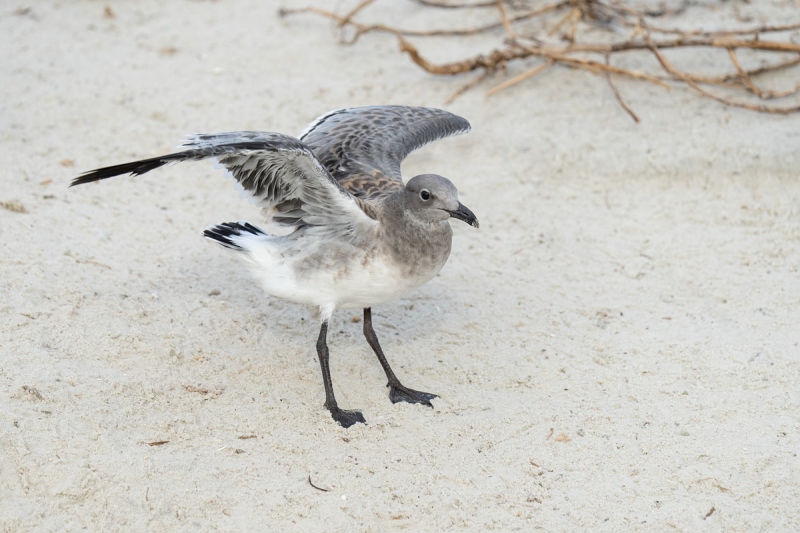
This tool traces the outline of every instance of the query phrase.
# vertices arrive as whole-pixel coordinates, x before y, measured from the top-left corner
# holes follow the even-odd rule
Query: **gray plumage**
[[[318,308],[322,322],[317,347],[325,386],[326,404],[334,419],[346,427],[365,420],[358,411],[342,411],[336,404],[331,383],[326,340],[328,321],[336,308],[364,308],[364,333],[388,376],[391,400],[427,404],[436,396],[404,387],[389,367],[371,325],[371,306],[397,298],[427,282],[445,265],[451,249],[452,231],[448,219],[455,218],[477,227],[477,217],[459,202],[456,187],[443,176],[428,174],[414,177],[404,187],[399,163],[414,149],[441,138],[470,130],[466,120],[441,110],[398,106],[375,106],[337,110],[315,120],[299,139],[278,133],[249,131],[191,135],[180,152],[91,171],[74,179],[72,186],[124,174],[139,175],[170,163],[211,158],[217,162],[264,212],[268,222],[295,228],[286,236],[272,236],[245,222],[220,224],[206,229],[204,235],[226,247],[243,260],[268,294]]]
[[[337,110],[324,115],[311,124],[299,138],[312,149],[319,160],[337,181],[341,183],[355,196],[367,199],[376,199],[387,195],[403,186],[400,166],[403,159],[414,150],[442,138],[468,132],[471,125],[463,118],[438,109],[398,106],[370,106]]]

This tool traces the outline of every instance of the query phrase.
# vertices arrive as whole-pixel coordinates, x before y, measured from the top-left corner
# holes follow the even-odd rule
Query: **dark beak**
[[[458,204],[458,209],[454,211],[447,211],[452,218],[458,219],[476,228],[479,228],[479,223],[476,217],[472,211],[461,203]]]

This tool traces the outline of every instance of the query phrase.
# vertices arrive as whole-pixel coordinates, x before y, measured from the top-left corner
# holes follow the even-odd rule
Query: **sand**
[[[297,134],[319,113],[345,106],[390,103],[439,107],[462,80],[433,78],[397,54],[396,42],[387,35],[370,35],[354,46],[339,46],[330,23],[315,17],[276,18],[277,2],[144,1],[112,3],[113,19],[98,1],[15,3],[0,7],[0,135],[0,295],[0,523],[3,531],[385,531],[495,530],[800,531],[800,116],[768,116],[724,107],[679,88],[669,91],[620,79],[617,85],[643,121],[637,125],[619,108],[603,78],[561,69],[486,99],[483,86],[445,107],[471,120],[473,132],[420,150],[404,163],[405,176],[434,171],[450,177],[481,222],[480,231],[456,222],[452,258],[438,277],[411,295],[374,310],[376,330],[395,369],[406,385],[440,394],[433,408],[390,404],[383,374],[350,310],[336,313],[329,336],[334,383],[341,406],[362,409],[369,423],[343,430],[327,415],[314,345],[319,326],[308,309],[266,297],[239,263],[199,235],[207,224],[242,219],[259,224],[259,215],[209,163],[178,165],[141,177],[66,189],[80,171],[168,152],[188,132],[257,129]],[[419,23],[413,2],[396,2],[392,16]],[[463,56],[452,42],[430,53],[437,61]],[[785,22],[797,13],[794,5],[770,8]]]

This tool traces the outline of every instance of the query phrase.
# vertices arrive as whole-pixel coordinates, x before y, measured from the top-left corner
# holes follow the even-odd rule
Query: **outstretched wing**
[[[107,167],[87,172],[74,179],[71,186],[100,180],[123,174],[140,175],[169,163],[214,158],[265,211],[271,222],[289,226],[313,226],[318,233],[347,231],[358,224],[375,222],[361,207],[362,203],[342,187],[329,173],[305,144],[297,139],[279,133],[257,132],[232,132],[208,135],[200,134],[190,136],[184,144],[186,150],[164,156]]]
[[[300,139],[313,150],[318,159],[341,185],[357,197],[371,200],[383,197],[403,187],[400,164],[409,153],[431,142],[453,135],[468,132],[471,127],[467,120],[446,111],[430,108],[398,106],[369,106],[336,110],[317,119],[301,134]]]

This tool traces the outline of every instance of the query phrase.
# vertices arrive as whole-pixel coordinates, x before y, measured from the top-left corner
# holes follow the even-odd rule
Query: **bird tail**
[[[258,228],[244,221],[239,222],[223,223],[206,228],[203,233],[205,237],[215,241],[229,249],[240,252],[250,252],[258,242],[263,242],[264,238],[270,236]]]

